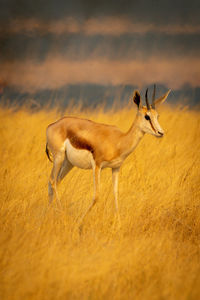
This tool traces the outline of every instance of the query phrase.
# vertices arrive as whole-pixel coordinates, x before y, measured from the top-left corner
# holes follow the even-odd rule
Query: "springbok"
[[[142,106],[141,97],[138,91],[133,92],[133,100],[138,109],[136,117],[127,133],[122,132],[115,126],[97,123],[90,120],[73,117],[64,117],[53,123],[47,127],[47,136],[46,153],[51,162],[50,151],[53,157],[53,166],[50,177],[48,190],[50,204],[55,194],[58,202],[57,185],[69,172],[75,166],[84,169],[93,169],[94,187],[94,194],[92,202],[88,208],[82,220],[95,204],[99,197],[100,175],[101,169],[106,168],[112,168],[112,176],[116,211],[118,211],[118,178],[119,170],[126,157],[134,150],[145,133],[151,134],[157,137],[162,137],[164,132],[158,121],[158,115],[155,106],[165,101],[170,91],[161,97],[155,100],[155,84],[152,99],[152,103],[150,106],[148,99],[148,88],[145,95],[146,102],[146,106]]]

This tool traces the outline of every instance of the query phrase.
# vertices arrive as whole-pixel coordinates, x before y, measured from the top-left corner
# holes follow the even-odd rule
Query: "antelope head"
[[[162,137],[164,134],[164,132],[160,125],[158,121],[159,116],[156,110],[157,105],[163,103],[166,99],[170,91],[170,90],[164,95],[161,97],[157,99],[155,99],[156,87],[154,84],[154,88],[152,98],[152,102],[151,106],[149,103],[148,96],[148,88],[146,91],[145,96],[146,106],[143,106],[142,103],[140,95],[138,91],[135,91],[133,98],[134,103],[137,105],[138,109],[138,125],[143,133],[148,133],[153,135],[157,137]]]

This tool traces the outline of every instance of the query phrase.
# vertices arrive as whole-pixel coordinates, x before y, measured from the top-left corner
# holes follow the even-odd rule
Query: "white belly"
[[[72,146],[68,138],[65,143],[66,145],[66,153],[67,157],[71,164],[80,168],[85,169],[91,169],[94,163],[94,160],[92,155],[90,151],[86,150],[78,149]]]

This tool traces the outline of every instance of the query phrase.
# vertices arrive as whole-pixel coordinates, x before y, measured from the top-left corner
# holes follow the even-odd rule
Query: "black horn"
[[[147,96],[148,92],[148,87],[145,94],[146,106],[147,104],[147,109],[150,110],[150,107],[148,99],[148,94]]]
[[[152,108],[156,109],[155,108],[155,96],[156,90],[156,86],[154,83],[154,86],[152,98]]]

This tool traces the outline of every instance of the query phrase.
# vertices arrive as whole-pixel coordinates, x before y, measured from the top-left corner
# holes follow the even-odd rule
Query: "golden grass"
[[[70,299],[198,299],[200,292],[200,186],[199,182],[200,142],[200,116],[198,112],[181,109],[173,109],[165,105],[161,109],[160,123],[167,133],[163,140],[146,135],[137,148],[126,160],[120,172],[119,201],[121,224],[120,228],[114,212],[114,204],[111,183],[111,172],[108,168],[102,172],[101,191],[100,201],[91,212],[84,227],[82,235],[79,235],[78,226],[79,220],[90,203],[93,191],[92,172],[74,168],[60,185],[59,192],[63,208],[60,212],[55,203],[48,210],[47,189],[48,178],[52,166],[45,155],[45,130],[47,125],[62,115],[55,110],[42,110],[36,113],[31,113],[23,109],[15,112],[8,108],[0,108],[0,151],[1,161],[0,174],[1,178],[0,185],[1,194],[0,203],[0,298],[8,300],[23,299],[39,299],[43,300]],[[65,114],[81,115],[94,120],[119,126],[123,130],[127,130],[134,117],[134,111],[127,109],[105,113],[101,110],[90,112],[86,111],[82,112],[68,109]]]

